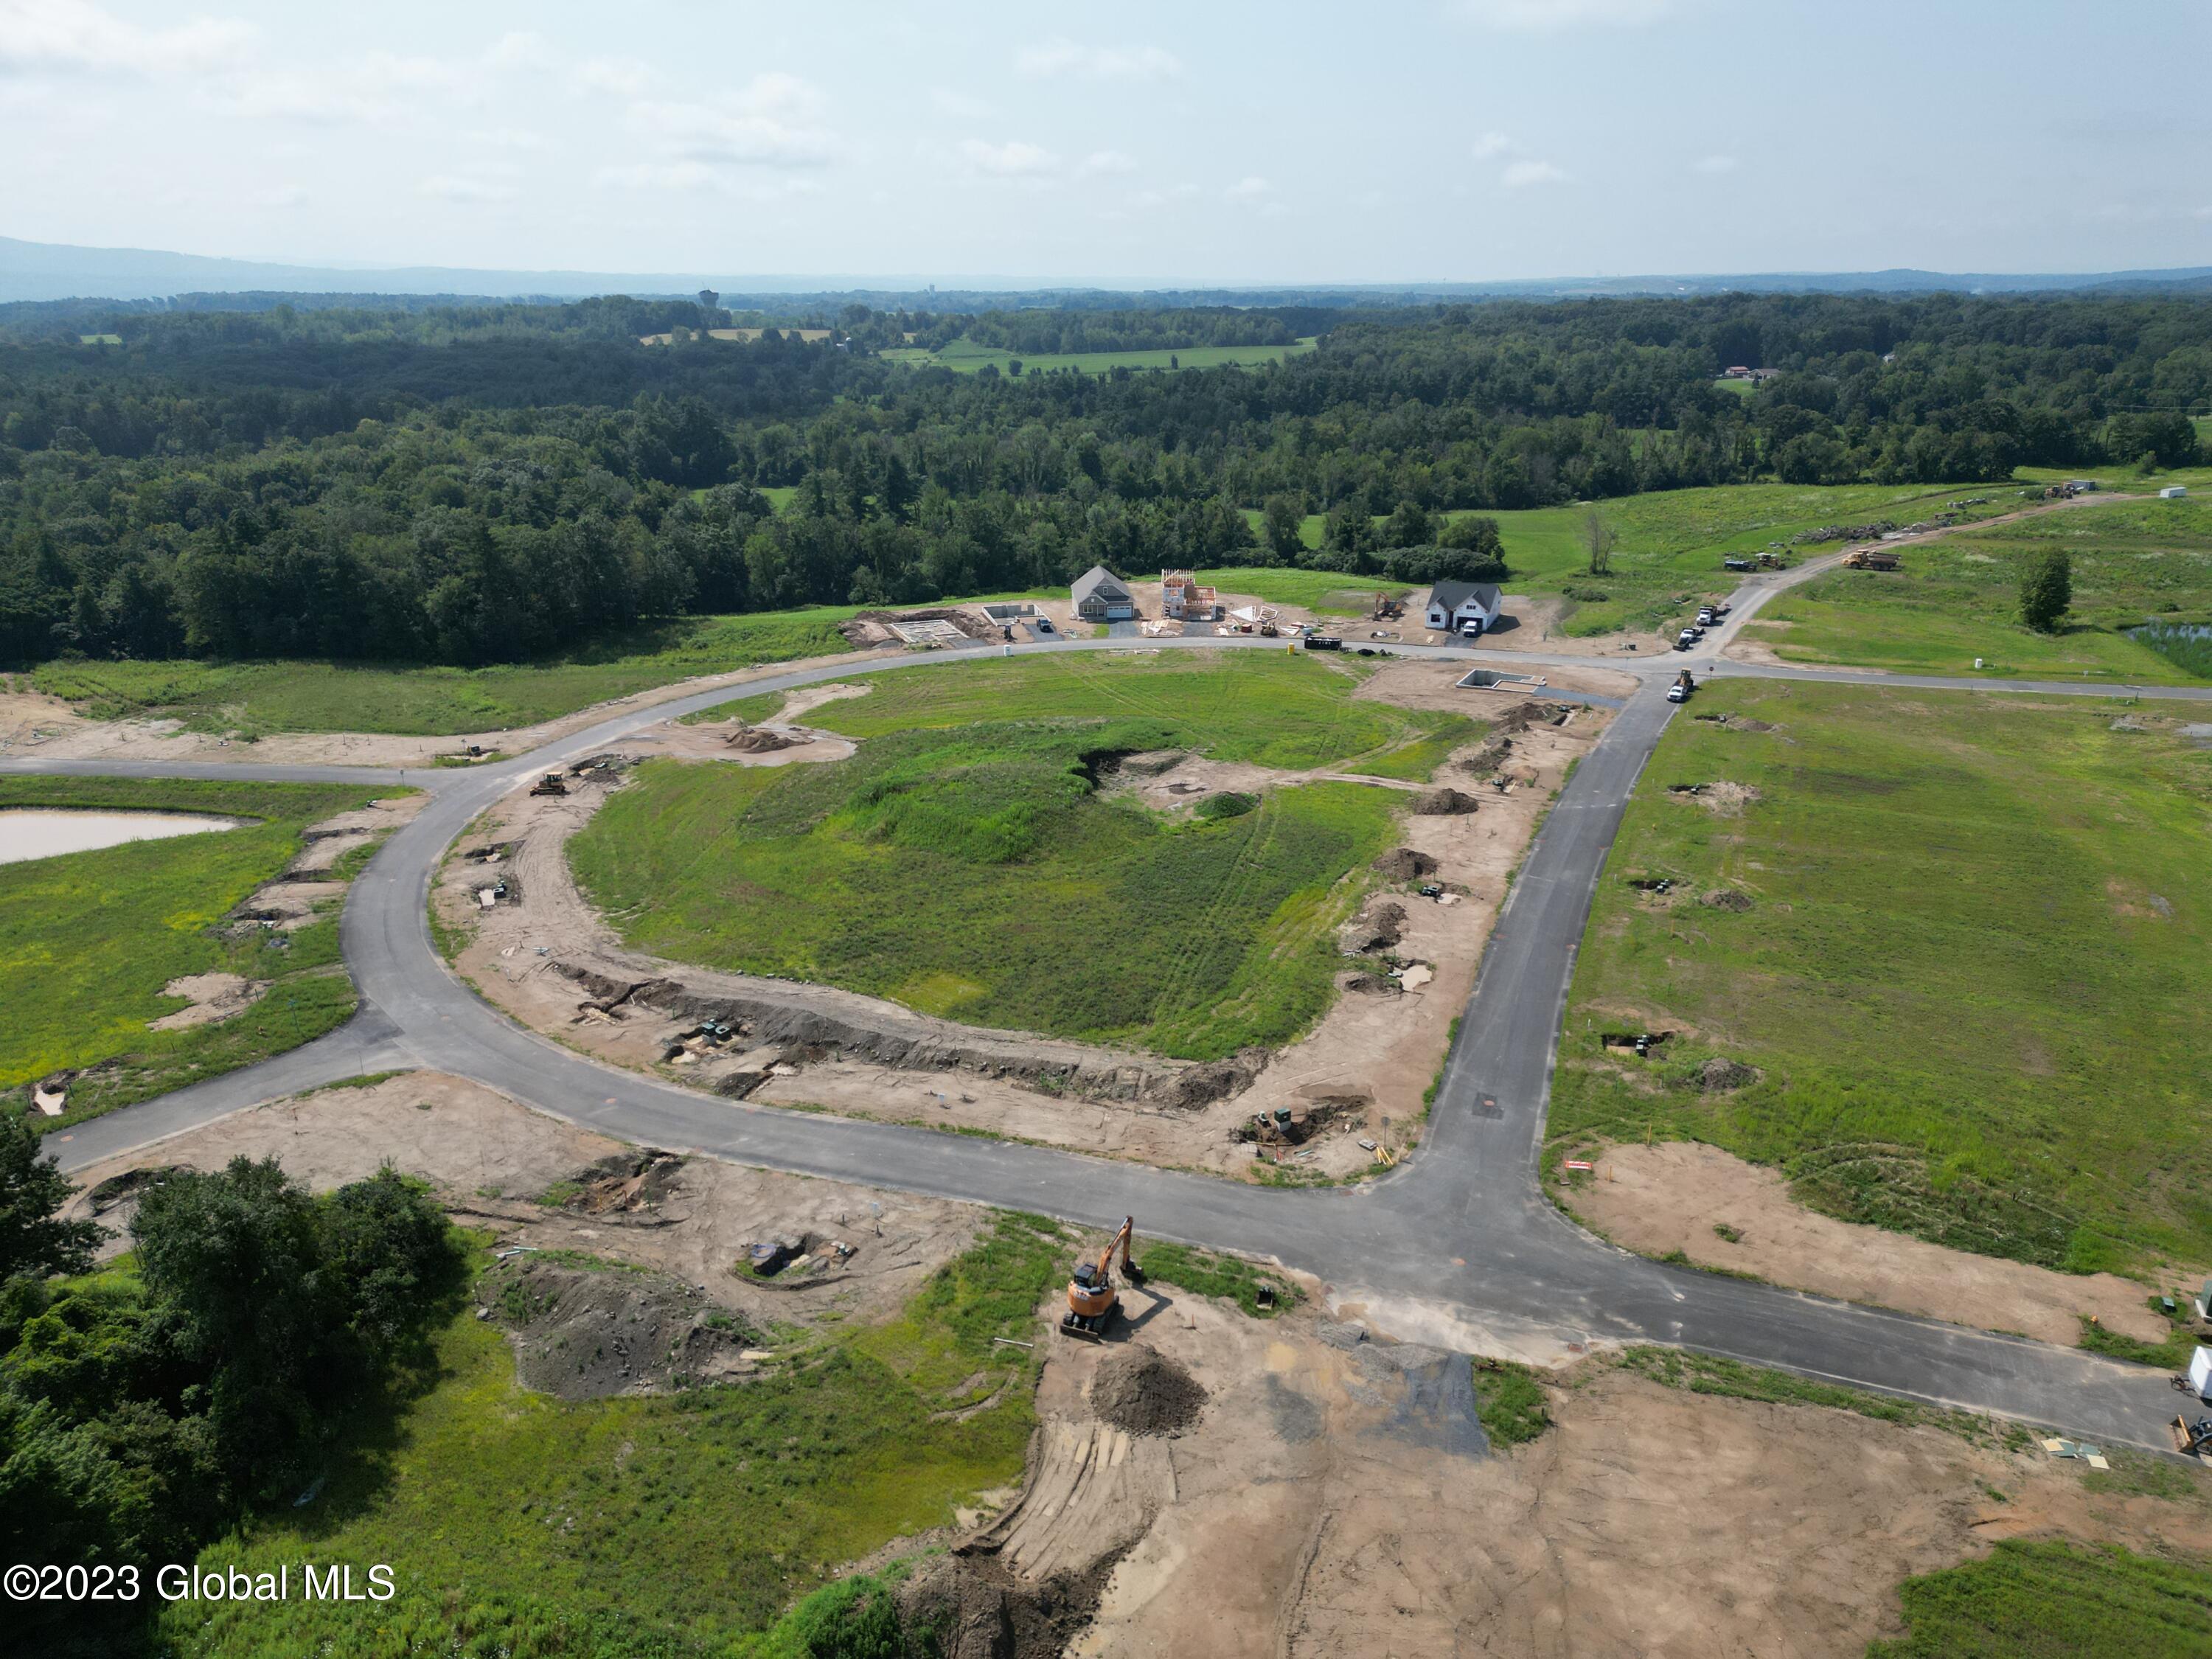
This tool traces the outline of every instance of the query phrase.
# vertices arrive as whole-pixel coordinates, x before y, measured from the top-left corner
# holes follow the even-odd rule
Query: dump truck
[[[1894,552],[1879,550],[1860,549],[1845,555],[1842,562],[1844,568],[1875,571],[1895,571],[1900,568],[1899,556]]]

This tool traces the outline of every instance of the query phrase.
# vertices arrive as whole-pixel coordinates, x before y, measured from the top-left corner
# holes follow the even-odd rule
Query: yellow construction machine
[[[1097,1340],[1103,1338],[1119,1306],[1118,1293],[1113,1273],[1113,1260],[1118,1250],[1122,1274],[1133,1286],[1143,1285],[1143,1273],[1130,1255],[1133,1237],[1133,1218],[1127,1218],[1095,1262],[1079,1263],[1066,1289],[1069,1310],[1059,1326],[1062,1334]]]

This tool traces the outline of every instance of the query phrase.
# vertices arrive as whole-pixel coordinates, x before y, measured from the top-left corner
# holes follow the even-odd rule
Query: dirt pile
[[[1412,809],[1417,815],[1445,816],[1470,814],[1478,811],[1479,804],[1476,799],[1454,788],[1444,787],[1425,792],[1416,797]]]
[[[1373,868],[1387,880],[1398,881],[1422,880],[1435,873],[1438,866],[1436,858],[1409,848],[1399,848],[1383,854],[1374,860]]]
[[[269,988],[267,982],[252,981],[227,972],[210,972],[172,979],[162,987],[163,996],[187,998],[189,1006],[148,1022],[149,1029],[157,1030],[189,1029],[231,1018],[258,1000]]]
[[[497,1263],[479,1283],[479,1317],[498,1322],[514,1350],[518,1377],[528,1388],[571,1401],[668,1391],[740,1376],[752,1370],[766,1339],[740,1315],[714,1306],[702,1291],[661,1273],[582,1259],[524,1252]]]
[[[1740,1062],[1716,1056],[1706,1060],[1696,1068],[1685,1085],[1699,1092],[1711,1093],[1732,1091],[1748,1086],[1759,1079],[1760,1074],[1757,1069]]]
[[[1107,1423],[1133,1435],[1172,1435],[1194,1424],[1208,1397],[1206,1389],[1180,1365],[1146,1344],[1133,1342],[1111,1352],[1101,1362],[1090,1386],[1089,1399],[1094,1412]]]
[[[934,1635],[931,1650],[946,1659],[1058,1659],[1091,1622],[1103,1589],[1121,1556],[1119,1551],[1080,1571],[1063,1573],[1035,1583],[1021,1578],[989,1555],[951,1555],[930,1562],[899,1589],[896,1597],[901,1622],[910,1638],[924,1631]]]
[[[1737,913],[1747,912],[1754,908],[1755,902],[1749,895],[1735,890],[1721,889],[1710,891],[1702,896],[1699,902],[1709,907]]]
[[[685,1160],[676,1155],[648,1148],[603,1158],[571,1176],[547,1196],[563,1207],[593,1215],[620,1215],[636,1218],[642,1212],[657,1212],[675,1188],[677,1175]]]
[[[1269,1050],[1261,1047],[1249,1047],[1224,1060],[1192,1065],[1153,1091],[1152,1097],[1172,1109],[1195,1110],[1235,1095],[1249,1086],[1270,1060]]]
[[[732,750],[744,753],[764,753],[778,751],[793,746],[794,739],[786,734],[765,727],[743,726],[726,736],[725,742]]]
[[[1401,904],[1386,901],[1373,903],[1339,931],[1339,949],[1346,955],[1364,954],[1392,949],[1401,942],[1405,933],[1408,914]]]

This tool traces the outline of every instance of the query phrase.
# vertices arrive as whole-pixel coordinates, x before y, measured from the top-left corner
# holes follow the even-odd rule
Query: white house
[[[1502,605],[1501,589],[1496,585],[1460,580],[1442,580],[1431,588],[1426,613],[1426,625],[1433,630],[1466,635],[1471,627],[1476,635],[1496,624]]]
[[[1072,598],[1076,615],[1087,621],[1115,621],[1132,619],[1136,614],[1133,593],[1124,583],[1102,566],[1095,566],[1076,580],[1072,587]]]

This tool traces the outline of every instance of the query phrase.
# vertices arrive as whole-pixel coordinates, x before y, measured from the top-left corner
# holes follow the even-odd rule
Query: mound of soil
[[[572,1401],[626,1395],[660,1393],[740,1376],[750,1368],[742,1353],[766,1346],[764,1336],[739,1316],[714,1307],[700,1291],[666,1276],[616,1266],[581,1266],[529,1253],[496,1263],[479,1284],[480,1317],[494,1320],[504,1328],[514,1350],[518,1378],[528,1388]]]
[[[1408,914],[1401,904],[1385,902],[1372,905],[1339,931],[1339,949],[1346,955],[1357,955],[1387,950],[1401,942]]]
[[[1760,1074],[1755,1068],[1734,1060],[1716,1057],[1704,1061],[1692,1074],[1688,1085],[1700,1092],[1724,1092],[1741,1089],[1758,1081]]]
[[[561,1200],[561,1206],[595,1215],[617,1215],[655,1211],[671,1194],[684,1159],[674,1154],[647,1149],[623,1153],[595,1163],[569,1177],[568,1184],[576,1189]]]
[[[920,1632],[933,1632],[935,1642],[927,1650],[948,1659],[1058,1659],[1091,1622],[1109,1578],[1125,1551],[1117,1549],[1080,1572],[1055,1575],[1036,1583],[1025,1580],[988,1555],[950,1555],[927,1563],[896,1591],[901,1624],[910,1639]]]
[[[794,739],[785,734],[764,727],[747,726],[734,732],[726,738],[726,744],[734,750],[743,753],[763,753],[778,751],[794,746]]]
[[[169,1164],[128,1170],[96,1183],[89,1191],[87,1197],[93,1217],[102,1217],[123,1204],[134,1202],[174,1175],[188,1172],[189,1166]]]
[[[1425,879],[1435,872],[1438,866],[1433,857],[1408,848],[1399,848],[1382,855],[1374,861],[1373,867],[1388,880],[1409,881]]]
[[[1091,1408],[1102,1419],[1129,1433],[1138,1435],[1170,1435],[1193,1425],[1209,1397],[1202,1386],[1178,1364],[1146,1344],[1132,1342],[1109,1353],[1101,1362],[1089,1388]]]
[[[1755,901],[1748,895],[1738,890],[1722,889],[1708,892],[1701,896],[1700,902],[1710,907],[1734,912],[1747,912],[1754,908]]]
[[[1347,975],[1341,982],[1341,989],[1349,993],[1374,995],[1395,995],[1401,994],[1403,988],[1399,982],[1384,975],[1359,973]]]
[[[1171,1109],[1194,1110],[1234,1095],[1249,1086],[1267,1064],[1270,1054],[1265,1048],[1253,1047],[1239,1050],[1235,1055],[1218,1060],[1193,1065],[1177,1074],[1158,1097],[1164,1105]]]
[[[1445,787],[1427,791],[1416,797],[1412,809],[1418,815],[1464,815],[1477,812],[1479,804],[1476,799],[1454,788]]]

